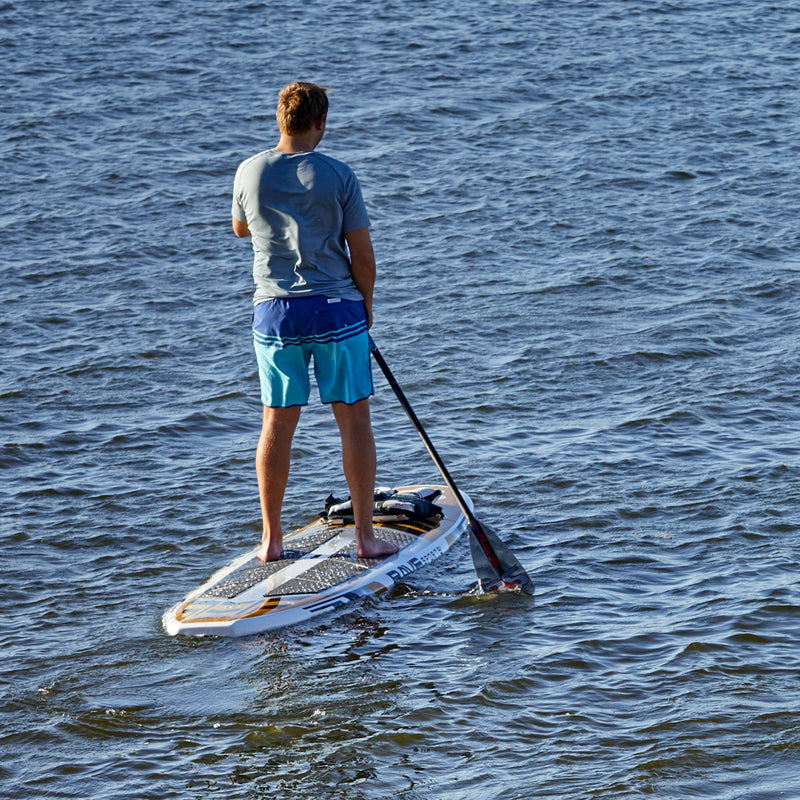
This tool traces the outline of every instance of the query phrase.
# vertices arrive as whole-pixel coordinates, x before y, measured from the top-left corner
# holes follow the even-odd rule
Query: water
[[[0,4],[3,187],[0,393],[3,556],[1,795],[16,798],[303,798],[441,800],[684,798],[759,800],[800,797],[800,691],[798,687],[800,422],[796,401],[800,288],[796,201],[800,181],[799,8],[762,2],[488,0],[267,3],[9,0]],[[171,639],[159,627],[162,610],[259,537],[253,458],[259,423],[257,382],[249,336],[249,248],[229,231],[230,188],[238,161],[275,141],[273,111],[277,89],[297,77],[331,86],[331,119],[322,149],[351,163],[363,181],[380,267],[374,336],[457,481],[535,577],[537,596],[476,597],[467,543],[378,602],[361,604],[309,626],[233,641]],[[287,527],[307,522],[330,490],[343,491],[331,414],[314,404],[303,414],[286,506]],[[384,382],[373,401],[382,483],[437,481],[436,471]]]

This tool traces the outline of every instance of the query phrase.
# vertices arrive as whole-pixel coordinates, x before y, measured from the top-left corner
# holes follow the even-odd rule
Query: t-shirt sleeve
[[[231,214],[233,218],[243,222],[247,222],[246,215],[243,207],[241,203],[242,194],[241,179],[241,175],[242,167],[240,166],[237,170],[234,182]]]
[[[343,230],[345,233],[370,226],[370,221],[363,198],[359,182],[355,174],[350,172],[345,183],[345,200],[343,206]]]

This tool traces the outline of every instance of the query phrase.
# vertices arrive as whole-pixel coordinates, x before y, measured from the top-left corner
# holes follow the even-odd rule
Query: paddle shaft
[[[403,408],[416,430],[454,497],[458,506],[465,516],[472,532],[489,562],[499,578],[503,576],[503,568],[480,523],[474,515],[458,489],[450,474],[406,397],[402,389],[392,373],[376,345],[370,336],[370,346],[371,352]]]

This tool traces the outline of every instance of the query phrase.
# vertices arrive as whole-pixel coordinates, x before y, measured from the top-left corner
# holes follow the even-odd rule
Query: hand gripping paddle
[[[515,556],[491,529],[478,521],[465,501],[396,380],[371,337],[370,348],[373,356],[419,435],[460,508],[467,520],[470,537],[470,547],[474,565],[478,578],[479,587],[485,592],[517,588],[532,595],[534,591],[533,582]]]

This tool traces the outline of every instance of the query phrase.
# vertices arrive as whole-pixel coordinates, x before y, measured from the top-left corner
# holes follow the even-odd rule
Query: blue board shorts
[[[262,302],[254,307],[252,326],[261,387],[261,398],[264,406],[280,408],[307,404],[310,393],[309,366],[313,355],[315,376],[321,401],[325,403],[341,402],[351,404],[374,394],[371,367],[367,319],[363,302],[322,296],[276,298]]]

